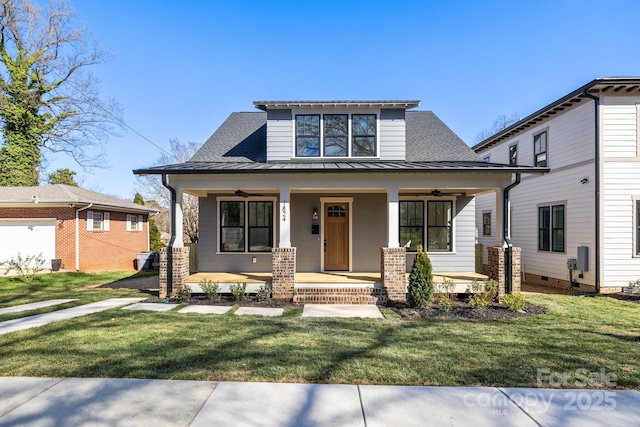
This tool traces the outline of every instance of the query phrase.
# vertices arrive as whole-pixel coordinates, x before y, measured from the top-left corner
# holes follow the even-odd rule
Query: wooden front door
[[[349,270],[349,204],[345,203],[327,203],[324,207],[324,269],[327,271],[340,271]]]

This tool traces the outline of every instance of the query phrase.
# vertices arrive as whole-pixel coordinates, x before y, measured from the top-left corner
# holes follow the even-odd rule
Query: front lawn
[[[640,389],[640,367],[637,360],[640,349],[640,306],[606,297],[584,297],[557,295],[528,296],[529,302],[547,307],[549,314],[511,320],[490,320],[313,319],[297,317],[294,309],[282,318],[245,316],[139,312],[118,309],[0,336],[0,376],[121,377],[207,380],[432,385],[536,386],[538,370],[543,370],[546,379],[555,373],[569,376],[565,387],[576,387],[576,375],[615,374],[614,387]],[[104,297],[146,295],[136,291],[74,290],[50,296],[58,298],[103,292]],[[0,306],[7,306],[6,292],[0,292]],[[540,386],[554,385],[544,382]]]

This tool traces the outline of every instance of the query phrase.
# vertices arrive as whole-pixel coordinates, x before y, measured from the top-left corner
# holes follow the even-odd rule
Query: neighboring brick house
[[[274,101],[254,102],[254,107],[263,111],[233,113],[188,162],[136,170],[136,174],[158,174],[174,190],[172,212],[175,225],[168,263],[161,261],[160,284],[162,295],[164,280],[174,281],[168,290],[181,286],[187,274],[182,269],[188,248],[183,248],[181,222],[181,194],[186,193],[199,197],[198,272],[270,272],[274,297],[290,298],[305,285],[296,279],[296,273],[376,273],[389,299],[405,299],[405,277],[419,245],[427,249],[435,272],[462,273],[475,271],[475,194],[496,190],[500,195],[512,182],[514,173],[540,173],[548,170],[542,168],[485,163],[452,131],[430,111],[407,111],[419,106],[419,101],[386,101]]]
[[[156,210],[74,186],[59,184],[55,185],[32,187],[0,187],[0,262],[13,258],[19,253],[23,256],[41,254],[49,266],[50,259],[61,259],[61,269],[82,271],[133,270],[137,253],[149,250],[148,226],[148,216]]]

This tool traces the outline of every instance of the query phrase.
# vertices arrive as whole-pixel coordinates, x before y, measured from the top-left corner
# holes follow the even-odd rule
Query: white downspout
[[[75,215],[75,263],[76,271],[79,271],[79,261],[80,263],[79,252],[79,212],[88,209],[94,205],[91,202],[90,204],[82,208],[76,210]]]

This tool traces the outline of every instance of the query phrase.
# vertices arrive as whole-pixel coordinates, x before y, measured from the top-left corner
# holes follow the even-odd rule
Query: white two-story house
[[[522,268],[527,282],[567,288],[571,286],[604,292],[614,292],[640,278],[640,77],[614,77],[594,80],[472,147],[486,161],[499,164],[549,167],[550,173],[543,175],[523,175],[520,184],[511,191],[511,241],[522,249]],[[476,218],[479,242],[486,246],[494,245],[496,240],[496,218],[495,197],[490,194],[477,197]],[[483,261],[487,263],[486,250]]]
[[[475,193],[491,190],[499,192],[512,183],[514,172],[538,172],[541,168],[485,163],[430,111],[410,111],[420,104],[416,101],[254,101],[257,112],[232,113],[187,163],[136,170],[136,174],[160,174],[168,188],[174,192],[172,246],[168,256],[168,291],[185,281],[180,203],[182,193],[196,195],[200,201],[198,271],[254,274],[265,273],[265,281],[272,284],[274,297],[292,298],[301,281],[295,276],[307,273],[374,277],[382,292],[391,299],[405,300],[406,276],[418,247],[426,248],[436,272],[452,274],[473,273],[475,269]]]

